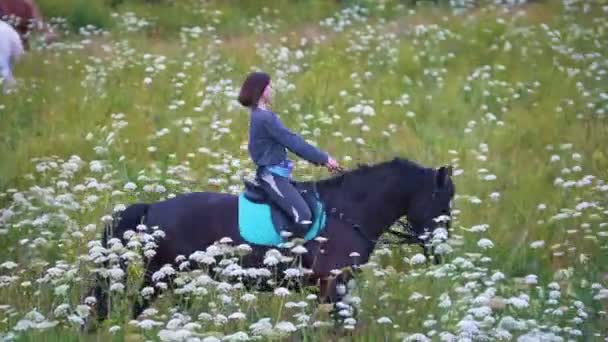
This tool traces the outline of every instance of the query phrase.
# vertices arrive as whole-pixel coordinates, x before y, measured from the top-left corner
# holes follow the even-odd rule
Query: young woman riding
[[[238,100],[242,105],[250,109],[250,117],[248,151],[253,161],[257,166],[257,177],[271,199],[275,203],[292,218],[302,231],[307,231],[310,226],[312,217],[311,211],[299,192],[290,182],[293,162],[287,158],[286,149],[306,160],[316,165],[324,165],[331,171],[340,170],[340,164],[327,153],[306,142],[302,137],[292,132],[284,126],[278,116],[270,110],[272,84],[269,74],[261,72],[253,72],[248,75],[241,88]]]

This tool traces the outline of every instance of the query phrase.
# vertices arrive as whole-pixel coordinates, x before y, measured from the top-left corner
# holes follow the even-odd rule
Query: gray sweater
[[[287,149],[302,158],[314,164],[323,165],[327,163],[328,159],[328,154],[308,143],[300,136],[292,132],[284,126],[276,114],[270,111],[255,107],[250,112],[249,139],[248,148],[251,158],[258,167],[276,165],[287,159]]]

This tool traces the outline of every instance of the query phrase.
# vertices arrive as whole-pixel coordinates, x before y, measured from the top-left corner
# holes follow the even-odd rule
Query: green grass
[[[282,72],[296,65],[302,70],[285,77],[296,88],[276,95],[273,107],[288,127],[305,134],[352,169],[360,162],[373,163],[398,155],[432,166],[451,164],[464,173],[454,177],[457,186],[456,215],[451,236],[454,250],[443,269],[450,274],[440,279],[433,276],[442,266],[412,265],[402,259],[420,252],[416,246],[388,247],[391,255],[376,254],[359,278],[360,313],[356,331],[327,328],[305,328],[296,333],[304,340],[393,340],[421,331],[436,340],[440,331],[458,332],[459,325],[470,310],[480,307],[472,299],[493,288],[495,301],[524,293],[530,297],[529,308],[494,307],[487,331],[494,331],[505,316],[538,321],[537,328],[547,333],[551,326],[581,330],[583,337],[561,330],[556,334],[578,340],[598,340],[607,336],[605,322],[606,299],[594,300],[593,282],[607,288],[606,192],[600,189],[608,177],[608,158],[605,150],[607,122],[597,111],[605,106],[605,76],[595,79],[608,52],[598,4],[590,13],[569,14],[557,1],[528,5],[506,12],[488,5],[459,16],[443,5],[425,4],[415,11],[389,0],[384,8],[361,1],[373,15],[338,32],[318,24],[321,19],[334,16],[346,5],[327,1],[280,1],[267,3],[268,13],[255,1],[161,2],[124,1],[111,8],[109,2],[39,1],[45,16],[64,16],[74,28],[90,23],[106,29],[109,35],[88,37],[93,42],[80,48],[36,50],[27,54],[14,71],[20,83],[18,92],[0,97],[0,208],[10,208],[16,215],[1,223],[0,262],[15,261],[16,269],[0,268],[1,278],[0,299],[0,331],[10,331],[32,308],[60,324],[46,331],[18,334],[18,341],[125,340],[157,339],[158,328],[146,332],[129,324],[128,312],[142,268],[134,265],[130,270],[128,295],[118,297],[110,320],[93,336],[80,331],[69,320],[53,313],[59,304],[79,305],[90,282],[94,265],[85,259],[88,242],[99,238],[102,217],[119,204],[158,200],[170,193],[207,190],[224,191],[241,181],[229,177],[251,167],[246,150],[248,117],[246,111],[229,106],[246,73],[254,67],[269,71],[277,83]],[[231,290],[232,303],[221,303],[219,290],[211,287],[206,295],[190,296],[190,306],[177,306],[177,311],[190,314],[195,322],[200,312],[228,315],[238,309],[247,314],[246,320],[217,325],[202,323],[201,336],[247,331],[261,317],[292,321],[296,310],[283,307],[285,301],[305,301],[306,294],[292,293],[286,300],[260,293],[256,306],[240,301],[243,289]],[[127,32],[110,13],[131,11],[154,24],[134,32]],[[168,293],[154,304],[164,325],[182,298]],[[347,110],[364,102],[374,107],[375,116],[361,116],[369,131],[350,123],[357,116]],[[182,27],[213,25],[216,31],[182,42],[179,33]],[[584,60],[561,52],[544,25],[560,34],[560,43],[580,53],[596,53]],[[587,175],[595,176],[592,185],[564,187],[554,184],[557,178],[577,182]],[[85,162],[73,176],[60,172],[72,155]],[[273,29],[256,34],[248,24],[259,14]],[[303,51],[302,59],[279,60],[280,46]],[[52,279],[40,280],[56,263],[65,263],[68,272]],[[561,295],[556,305],[547,301],[551,281],[559,283]],[[297,177],[326,177],[322,169],[298,168]],[[316,320],[328,320],[327,314],[314,309],[311,301],[304,311]],[[55,199],[70,195],[80,208],[63,207]],[[145,192],[143,186],[160,184],[168,190],[165,194]],[[571,321],[577,314],[579,300],[588,318],[577,324]],[[227,175],[211,167],[240,161]],[[165,57],[163,70],[146,71],[160,55]],[[477,244],[482,237],[492,240],[495,247],[483,251]],[[106,164],[103,172],[94,172],[88,164],[96,159]],[[130,181],[139,185],[135,192],[115,193]],[[566,209],[579,213],[563,221],[553,217]],[[522,285],[520,278],[535,274],[539,285]],[[84,189],[93,179],[108,186],[102,190]],[[256,43],[268,43],[274,50],[255,54]],[[72,32],[61,40],[77,44],[84,38]],[[53,293],[61,283],[71,286],[67,295]],[[471,226],[489,224],[487,232],[469,232]],[[440,306],[442,295],[449,295],[452,303],[449,309]],[[32,158],[46,158],[49,170],[37,171],[42,163]],[[575,209],[581,202],[594,202],[595,208]],[[562,317],[550,313],[558,307],[568,308]],[[391,325],[376,323],[381,316],[391,317]],[[115,324],[122,329],[112,337],[107,329]],[[581,68],[579,74],[567,77],[567,68]],[[522,331],[511,331],[515,338],[534,328],[529,325]],[[415,25],[426,25],[428,31],[415,34]],[[406,93],[409,103],[401,105],[394,103]],[[505,280],[492,280],[494,272],[503,272]],[[212,178],[227,181],[219,186],[208,183]],[[541,239],[545,246],[533,249],[530,244]],[[228,133],[218,134],[217,127],[229,127]],[[48,223],[32,222],[47,214]],[[486,174],[496,175],[496,180],[482,180]],[[415,291],[429,298],[411,298]],[[490,199],[492,192],[501,194],[497,201]],[[145,76],[153,78],[149,86],[144,85]],[[119,129],[121,119],[129,124]],[[14,191],[24,194],[24,203]]]

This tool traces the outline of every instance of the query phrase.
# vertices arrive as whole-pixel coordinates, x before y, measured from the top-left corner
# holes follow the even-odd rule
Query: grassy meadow
[[[0,97],[0,339],[22,341],[231,341],[235,340],[346,341],[469,341],[484,340],[553,341],[602,341],[608,338],[608,24],[608,1],[558,0],[513,5],[482,1],[479,6],[467,6],[467,1],[403,3],[398,1],[168,1],[113,1],[39,0],[40,7],[62,34],[60,41],[46,47],[36,42],[14,69],[18,87]],[[246,73],[262,69],[272,75],[275,92],[273,107],[286,125],[335,156],[348,169],[401,156],[428,166],[453,165],[456,188],[451,232],[443,265],[420,262],[420,247],[380,244],[347,298],[359,313],[337,326],[309,292],[255,292],[221,278],[207,280],[202,271],[182,272],[177,267],[176,292],[167,292],[136,320],[130,318],[130,305],[139,298],[138,285],[142,275],[141,244],[103,249],[99,242],[104,222],[115,212],[134,202],[150,202],[193,191],[241,192],[241,178],[254,172],[246,150],[248,114],[235,100]],[[95,318],[95,302],[85,293],[99,271],[112,277],[110,318],[91,333],[81,328]],[[120,256],[131,259],[128,276],[102,268],[99,260]],[[328,178],[327,170],[302,163],[298,163],[294,176],[299,179]]]

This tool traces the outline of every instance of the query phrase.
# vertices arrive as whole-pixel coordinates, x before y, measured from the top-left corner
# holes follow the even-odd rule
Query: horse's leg
[[[335,303],[341,300],[346,294],[346,289],[348,281],[351,279],[351,276],[346,274],[340,274],[340,275],[333,277],[324,278],[320,279],[320,298],[321,302],[328,303]]]
[[[319,285],[320,292],[319,295],[319,299],[320,303],[331,303],[335,302],[331,299],[335,299],[336,296],[334,284],[334,278],[324,277],[319,280],[320,284]]]
[[[95,311],[97,315],[97,321],[94,320],[92,316],[90,316],[85,320],[85,324],[81,327],[82,332],[90,333],[94,332],[98,327],[107,317],[108,312],[107,307],[107,295],[102,287],[101,282],[102,280],[100,276],[96,275],[95,278],[95,282],[91,288],[85,293],[85,297],[92,297],[96,299],[95,307]],[[81,298],[81,303],[84,299],[86,298]]]
[[[427,262],[432,262],[432,264],[437,265],[441,264],[442,263],[442,259],[440,255],[436,254],[435,253],[435,248],[434,246],[430,246],[424,245],[423,247],[423,251],[424,255],[426,258]]]
[[[341,274],[335,277],[325,278],[320,279],[320,298],[321,303],[330,303],[335,305],[331,311],[331,315],[337,325],[342,322],[345,318],[351,317],[349,310],[352,306],[343,302],[343,300],[347,293],[347,284],[350,277],[345,274]]]
[[[146,269],[143,282],[142,283],[139,290],[137,299],[133,306],[133,319],[137,319],[137,318],[150,304],[155,298],[159,296],[160,289],[155,288],[152,279],[152,275],[161,268],[160,266],[152,261]],[[141,295],[142,290],[147,287],[151,287],[154,288],[154,292],[150,295],[145,297]]]
[[[104,278],[99,275],[95,275],[95,282],[88,292],[87,291],[85,296],[94,297],[96,301],[95,306],[97,317],[99,323],[103,322],[108,316],[108,296],[107,292],[109,288],[109,283],[107,278]]]

